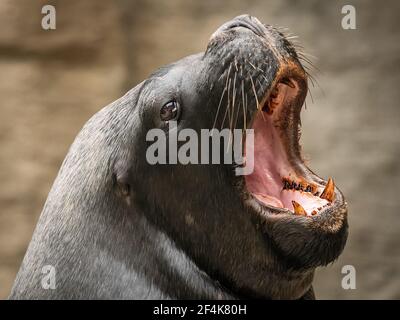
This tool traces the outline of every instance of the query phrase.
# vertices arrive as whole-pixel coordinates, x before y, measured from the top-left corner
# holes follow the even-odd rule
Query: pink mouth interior
[[[253,173],[245,177],[247,189],[255,198],[263,204],[268,206],[280,208],[285,208],[293,211],[293,200],[300,204],[305,210],[308,215],[316,214],[319,210],[330,202],[319,197],[322,189],[314,183],[309,183],[303,178],[296,174],[289,161],[283,137],[285,133],[278,125],[279,117],[284,116],[281,112],[284,105],[294,98],[297,92],[297,87],[293,88],[283,83],[279,83],[270,101],[268,112],[259,110],[253,119],[254,139],[254,151],[250,150],[250,155],[254,153],[254,169]]]

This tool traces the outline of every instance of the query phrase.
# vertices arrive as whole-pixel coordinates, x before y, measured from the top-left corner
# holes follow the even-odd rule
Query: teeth
[[[296,215],[307,216],[307,212],[304,209],[300,204],[293,200],[292,203],[294,210],[294,212]]]
[[[332,179],[333,178],[329,178],[325,188],[324,190],[320,196],[320,198],[325,199],[331,202],[333,201],[335,196],[334,189],[334,183]]]
[[[284,178],[282,179],[283,185],[283,190],[294,190],[298,191],[307,192],[313,193],[315,188],[314,186],[306,184],[307,183],[302,182],[298,182],[292,181],[286,178]]]

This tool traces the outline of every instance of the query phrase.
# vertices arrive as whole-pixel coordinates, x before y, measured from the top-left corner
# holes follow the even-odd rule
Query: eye
[[[160,109],[160,119],[164,121],[175,120],[179,117],[179,113],[180,109],[178,102],[174,101],[171,101],[167,103]]]

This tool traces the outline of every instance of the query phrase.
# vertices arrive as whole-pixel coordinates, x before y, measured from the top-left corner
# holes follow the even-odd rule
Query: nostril
[[[244,15],[237,17],[231,21],[226,24],[225,27],[227,29],[239,28],[240,27],[245,28],[250,30],[254,33],[259,36],[263,36],[265,31],[264,30],[265,27],[259,21],[259,20],[251,16],[247,15]]]
[[[215,31],[211,36],[210,41],[214,39],[225,32],[235,28],[245,28],[251,31],[255,34],[261,37],[265,37],[265,32],[266,34],[267,29],[258,19],[249,15],[241,15],[224,24]]]
[[[227,29],[232,29],[238,27],[242,27],[250,29],[250,26],[246,23],[244,21],[240,21],[241,20],[237,21],[233,21],[227,25]]]

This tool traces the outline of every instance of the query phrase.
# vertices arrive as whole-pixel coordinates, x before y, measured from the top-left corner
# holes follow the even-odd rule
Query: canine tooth
[[[293,200],[292,203],[294,209],[294,213],[297,215],[307,216],[307,212],[305,210],[300,204]]]
[[[329,178],[325,188],[321,195],[320,194],[320,198],[325,199],[331,202],[333,201],[335,196],[334,191],[334,183],[332,179],[333,178]]]

